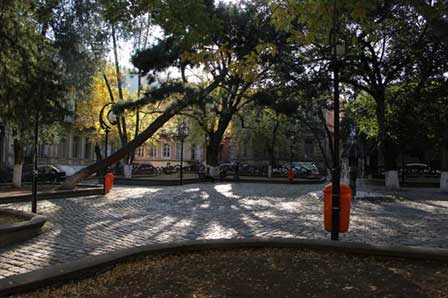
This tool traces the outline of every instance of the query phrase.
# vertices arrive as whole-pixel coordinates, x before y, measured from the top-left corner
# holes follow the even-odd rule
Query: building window
[[[142,147],[138,147],[136,151],[136,155],[139,157],[144,157],[144,148]]]
[[[314,146],[313,141],[314,140],[308,139],[305,140],[304,149],[304,154],[305,159],[311,159],[313,157],[314,151]]]
[[[191,144],[191,148],[190,151],[191,157],[190,155],[191,160],[196,160],[197,156],[196,155],[196,144]]]
[[[79,156],[80,139],[79,136],[75,136],[73,137],[72,152],[72,157],[74,158],[78,158]]]
[[[157,148],[152,146],[152,147],[149,148],[149,156],[153,158],[156,158],[157,156]]]
[[[85,146],[84,157],[86,159],[91,159],[91,154],[92,144],[88,141],[86,140]]]
[[[163,149],[162,154],[163,158],[170,158],[170,150],[171,152],[170,144],[163,144]]]

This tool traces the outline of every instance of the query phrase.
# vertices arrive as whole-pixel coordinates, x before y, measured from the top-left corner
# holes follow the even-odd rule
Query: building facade
[[[135,151],[134,162],[144,164],[150,164],[156,167],[162,167],[180,165],[181,155],[181,142],[174,137],[162,136],[158,140],[151,144],[146,144],[140,147]],[[185,141],[183,147],[183,159],[186,165],[186,166],[194,164],[203,164],[205,161],[205,149],[203,144],[193,143]]]

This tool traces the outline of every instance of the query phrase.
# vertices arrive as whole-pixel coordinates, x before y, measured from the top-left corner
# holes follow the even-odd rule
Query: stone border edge
[[[183,182],[184,185],[190,184],[203,183],[263,183],[291,185],[297,185],[320,184],[328,181],[324,178],[318,179],[300,180],[296,180],[292,182],[286,180],[277,180],[255,179],[246,179],[242,178],[238,181],[236,181],[232,178],[226,178],[222,179],[218,178],[215,179],[211,178],[195,178],[191,179],[184,179]],[[180,185],[180,181],[176,180],[158,180],[154,179],[134,178],[127,178],[117,177],[114,183],[118,185],[135,186],[176,186]]]
[[[0,279],[0,296],[4,296],[38,289],[43,287],[73,280],[78,280],[109,269],[116,264],[132,258],[148,255],[165,255],[214,249],[257,248],[293,248],[312,249],[324,251],[336,251],[342,253],[362,255],[405,258],[442,261],[448,263],[448,249],[397,246],[381,246],[352,242],[335,242],[328,240],[310,240],[287,238],[255,239],[197,240],[166,244],[154,244],[124,249],[96,256],[88,256],[74,262],[58,264],[34,271]]]
[[[98,187],[94,187],[72,190],[67,190],[69,191],[64,190],[55,192],[38,193],[37,201],[48,200],[61,199],[79,197],[87,196],[104,195],[104,190],[102,186]],[[32,201],[32,195],[28,194],[24,195],[20,195],[0,198],[0,205],[15,203],[28,202]]]
[[[47,219],[44,216],[18,210],[5,208],[0,208],[0,214],[9,214],[26,219],[27,220],[19,223],[9,224],[5,224],[0,226],[0,247],[2,248],[5,246],[9,245],[32,238],[40,233],[42,227],[45,223]]]

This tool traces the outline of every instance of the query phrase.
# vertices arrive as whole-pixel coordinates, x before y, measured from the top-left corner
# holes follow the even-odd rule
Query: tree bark
[[[206,148],[206,157],[207,165],[214,166],[218,166],[219,160],[219,147],[221,142],[219,140],[215,140],[214,142],[210,141]]]
[[[123,92],[122,88],[121,73],[118,58],[116,35],[115,26],[116,25],[112,24],[112,32],[113,46],[114,58],[117,81],[117,86],[119,97],[119,102],[124,102]],[[123,147],[126,146],[128,142],[126,120],[124,116],[119,116],[117,124],[119,128],[120,139]],[[124,157],[126,165],[130,163],[130,153]]]
[[[270,159],[270,164],[272,167],[276,166],[275,153],[275,147],[277,135],[278,130],[280,123],[278,120],[276,120],[275,125],[273,129],[272,134],[271,145],[269,149]]]
[[[20,188],[22,184],[22,170],[24,158],[24,150],[23,146],[19,140],[15,138],[13,142],[14,158],[13,179],[13,185],[18,188]]]
[[[448,192],[448,139],[444,136],[442,143],[440,151],[441,155],[440,172],[440,190],[443,192]]]
[[[219,147],[223,139],[226,130],[232,118],[231,116],[223,115],[219,118],[218,128],[215,132],[209,133],[209,144],[207,144],[206,153],[206,160],[208,165],[213,166],[217,166],[219,161]],[[228,115],[233,115],[229,113],[228,113]]]
[[[385,94],[385,90],[379,90],[375,93],[374,97],[376,102],[376,114],[378,129],[378,142],[379,142],[384,161],[384,171],[393,171],[397,170],[397,163],[396,161],[398,156],[397,145],[387,136],[386,125],[385,113],[386,109]]]
[[[136,123],[134,137],[138,135],[139,134],[140,116],[140,110],[137,106],[136,112],[135,110],[136,116]],[[138,98],[140,98],[141,92],[141,75],[139,70],[138,78],[137,97]],[[131,165],[134,161],[135,155],[135,151],[132,151],[130,155],[130,163]]]

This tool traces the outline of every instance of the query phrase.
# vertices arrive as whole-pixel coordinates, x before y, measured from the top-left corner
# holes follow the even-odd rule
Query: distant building
[[[160,138],[152,144],[145,144],[137,148],[135,152],[134,161],[135,163],[150,164],[156,167],[164,167],[168,165],[174,166],[180,164],[181,156],[181,142],[173,135],[162,132]],[[185,141],[183,151],[183,159],[186,166],[194,164],[201,164],[205,162],[205,151],[204,144],[192,143]]]

